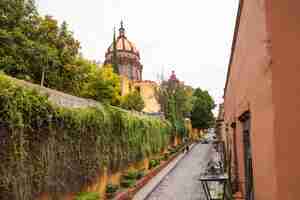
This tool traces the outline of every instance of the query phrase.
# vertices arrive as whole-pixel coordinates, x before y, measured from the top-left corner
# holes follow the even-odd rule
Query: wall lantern
[[[220,167],[218,163],[213,163],[213,165],[208,166],[208,168],[205,173],[201,175],[199,181],[200,179],[205,195],[207,200],[224,200],[225,198],[225,194],[226,184],[228,179],[228,175],[222,170],[221,165]]]

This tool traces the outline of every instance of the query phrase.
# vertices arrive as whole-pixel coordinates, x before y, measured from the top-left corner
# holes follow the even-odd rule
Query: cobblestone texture
[[[207,164],[212,147],[209,145],[201,144],[197,144],[179,163],[163,180],[149,196],[146,200],[206,200],[200,182],[198,181],[200,173],[204,172],[204,169]]]

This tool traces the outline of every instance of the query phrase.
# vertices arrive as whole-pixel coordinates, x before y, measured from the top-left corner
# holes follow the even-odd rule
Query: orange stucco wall
[[[300,125],[300,78],[300,61],[299,57],[300,41],[300,23],[299,1],[289,0],[282,1],[264,0],[253,1],[247,0],[242,0],[242,6],[234,49],[225,91],[225,123],[230,124],[236,121],[236,145],[240,182],[243,183],[244,172],[243,159],[243,142],[242,125],[237,119],[244,111],[251,111],[251,139],[253,156],[255,200],[298,200],[300,196],[300,161],[299,157]],[[228,128],[227,134],[233,138],[232,128]]]
[[[276,166],[278,173],[278,199],[295,200],[300,199],[300,161],[299,157],[300,147],[299,143],[300,139],[299,129],[300,131],[300,60],[299,56],[300,48],[300,10],[300,1],[292,0],[286,0],[284,1],[268,1],[268,29],[270,33],[272,60],[273,86],[274,103],[275,107],[275,117],[274,124],[276,143]]]
[[[230,127],[231,123],[236,122],[236,137],[239,184],[241,192],[244,192],[244,177],[243,138],[242,125],[238,119],[245,111],[251,111],[251,141],[252,145],[255,200],[276,200],[276,175],[274,151],[274,133],[273,129],[274,123],[274,118],[272,94],[272,72],[270,67],[269,36],[267,32],[266,17],[266,5],[263,0],[253,1],[245,0],[242,5],[242,10],[236,40],[235,48],[229,74],[227,86],[224,97],[225,121],[229,128],[229,133],[233,138],[233,131]]]

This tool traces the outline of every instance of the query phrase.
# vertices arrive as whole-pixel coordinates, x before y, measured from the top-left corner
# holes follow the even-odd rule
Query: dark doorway
[[[254,196],[253,177],[253,169],[252,156],[251,137],[251,117],[250,112],[245,112],[240,118],[241,123],[242,121],[243,129],[243,137],[244,155],[245,175],[245,185],[246,193],[245,200],[254,200]]]
[[[232,149],[233,157],[233,171],[232,171],[234,179],[232,181],[232,188],[233,192],[238,192],[239,190],[239,177],[238,160],[237,145],[236,126],[236,122],[235,122],[231,124],[232,131],[233,135],[232,134],[233,144],[233,151]]]

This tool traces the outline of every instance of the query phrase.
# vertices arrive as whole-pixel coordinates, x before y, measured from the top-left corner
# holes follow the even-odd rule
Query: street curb
[[[167,176],[177,167],[181,160],[187,156],[187,153],[182,153],[184,154],[181,158],[177,160],[175,165],[164,175],[150,191],[145,197],[144,200],[147,200],[152,192],[156,189],[157,189],[157,188],[165,178]],[[196,143],[192,144],[188,153],[193,150],[193,148],[199,143]]]

